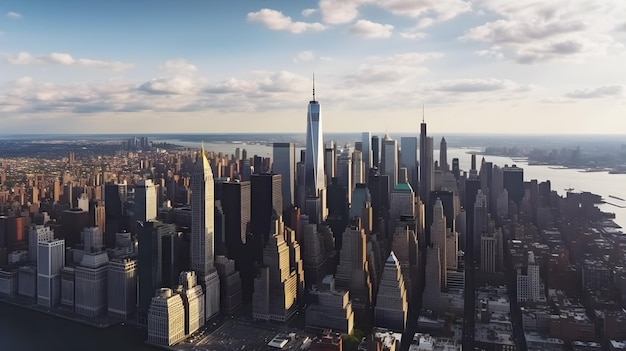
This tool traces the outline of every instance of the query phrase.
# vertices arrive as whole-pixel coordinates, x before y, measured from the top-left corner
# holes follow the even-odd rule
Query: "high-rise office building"
[[[196,273],[205,292],[205,316],[207,320],[218,314],[220,309],[220,280],[214,265],[214,184],[212,171],[202,146],[201,152],[196,161],[193,170],[191,182],[192,197],[191,202],[192,217],[191,234],[191,267]]]
[[[354,327],[354,314],[350,300],[348,291],[335,289],[335,280],[332,275],[328,275],[323,278],[320,284],[313,288],[310,292],[314,302],[310,304],[306,311],[306,331],[318,333],[324,330],[329,329],[342,334],[350,334]]]
[[[157,200],[157,194],[155,186],[150,179],[138,181],[135,186],[135,199],[134,197],[135,204],[134,208],[135,220],[143,222],[153,219],[156,219],[157,215],[157,209],[158,205]]]
[[[124,227],[123,219],[124,215],[124,204],[127,199],[127,187],[126,183],[121,184],[111,183],[106,183],[104,187],[104,199],[106,218],[105,232],[106,242],[106,246],[111,248],[115,246],[115,234],[121,231]]]
[[[345,187],[347,194],[347,199],[349,204],[351,202],[352,194],[352,153],[350,148],[346,147],[337,155],[337,162],[336,175],[337,181],[339,185]]]
[[[418,190],[418,173],[417,156],[418,142],[416,137],[402,137],[400,143],[400,167],[403,167],[407,169],[408,182],[410,183],[412,188]]]
[[[49,241],[54,239],[54,232],[49,226],[39,225],[32,225],[29,229],[29,260],[35,263],[37,262],[37,258],[38,244],[39,241]]]
[[[512,167],[506,166],[502,169],[503,187],[508,191],[509,199],[514,202],[519,206],[524,195],[524,186],[523,179],[524,175],[523,168],[517,167],[516,165],[510,166]]]
[[[429,181],[429,176],[431,169],[429,169],[433,166],[428,163],[427,145],[428,143],[427,138],[427,125],[423,120],[419,128],[421,128],[420,135],[420,144],[419,151],[420,149],[419,172],[420,175],[419,180],[420,188],[419,195],[426,208],[429,204],[428,196],[431,191]]]
[[[83,193],[78,197],[77,202],[77,208],[79,208],[83,210],[84,211],[89,211],[89,199],[87,194],[85,193]]]
[[[107,300],[108,310],[107,315],[111,318],[127,320],[134,315],[137,303],[137,272],[138,260],[129,258],[124,258],[120,259],[114,259],[109,262],[107,276]]]
[[[148,341],[157,344],[170,346],[182,341],[185,337],[185,309],[181,295],[173,292],[170,288],[160,288],[152,299],[150,304],[148,316]]]
[[[355,226],[346,228],[343,234],[342,241],[343,241],[340,256],[340,261],[337,268],[336,279],[336,283],[338,288],[350,291],[350,295],[355,312],[358,320],[368,315],[372,300],[372,285],[367,257],[367,242],[365,230]]]
[[[104,315],[107,310],[107,274],[109,259],[105,252],[97,253],[85,253],[79,265],[75,267],[75,314],[92,318]]]
[[[447,229],[446,224],[446,220],[443,209],[443,205],[440,199],[437,199],[434,204],[433,209],[433,220],[430,231],[431,237],[431,242],[439,251],[439,259],[440,269],[439,267],[441,287],[445,289],[447,269],[447,261],[446,257],[447,253],[446,246],[447,243],[446,238]]]
[[[488,220],[487,201],[487,197],[483,194],[480,188],[477,193],[476,198],[474,205],[473,222],[473,258],[475,262],[481,262],[481,238],[482,234],[486,232],[487,228]]]
[[[526,274],[522,274],[521,269],[518,267],[517,274],[517,302],[536,301],[540,298],[541,282],[539,272],[539,266],[535,259],[534,252],[530,251],[528,253],[528,264],[526,268]]]
[[[228,258],[238,260],[243,253],[243,247],[247,242],[247,236],[250,232],[251,212],[251,184],[248,180],[243,182],[229,182],[223,183],[222,188],[223,198],[221,202],[222,209],[224,213],[224,221],[225,241]]]
[[[365,183],[365,178],[366,172],[364,167],[363,156],[362,151],[356,150],[352,154],[352,179],[351,188],[354,189],[357,183]]]
[[[253,318],[261,320],[273,320],[283,322],[287,320],[295,311],[297,305],[298,289],[298,279],[297,272],[291,269],[290,249],[284,237],[292,235],[284,231],[293,231],[285,227],[281,217],[274,221],[274,228],[272,232],[272,236],[266,245],[263,252],[263,261],[264,265],[260,270],[260,275],[256,278],[254,283],[253,306]]]
[[[447,157],[447,143],[444,136],[441,140],[440,143],[439,164],[440,168],[444,174],[450,170],[449,167]]]
[[[381,174],[389,175],[389,189],[394,189],[396,184],[398,183],[398,152],[397,141],[392,139],[387,133],[382,142],[382,152],[381,169],[380,167]]]
[[[407,293],[403,276],[401,269],[400,264],[392,250],[385,264],[377,296],[375,310],[375,322],[377,327],[381,327],[400,332],[404,332],[406,326],[408,310],[408,304]]]
[[[460,168],[459,159],[457,158],[453,158],[452,161],[452,172],[456,180],[459,181],[460,177]]]
[[[174,224],[166,224],[159,221],[148,221],[138,226],[138,258],[139,262],[138,269],[138,287],[139,291],[138,312],[138,318],[141,323],[146,323],[146,314],[148,310],[150,302],[155,290],[163,285],[163,250],[162,245],[164,236],[171,235],[176,235],[176,228]]]
[[[363,166],[366,174],[372,166],[372,155],[371,132],[362,132],[362,138],[361,142],[362,144],[361,150],[362,154]]]
[[[39,241],[37,245],[37,304],[46,307],[52,307],[57,305],[60,300],[60,271],[65,265],[65,241],[61,239],[51,239],[53,240]]]
[[[380,140],[378,136],[372,136],[371,140],[372,154],[372,167],[377,167],[377,169],[380,165]]]
[[[250,201],[255,210],[251,212],[250,229],[253,235],[253,240],[254,252],[258,261],[260,262],[264,245],[269,239],[272,224],[275,218],[282,215],[283,206],[282,201],[282,179],[280,174],[261,174],[253,175],[251,179],[251,190]]]
[[[415,195],[410,183],[398,183],[392,191],[390,195],[390,230],[395,230],[396,224],[400,221],[402,216],[415,217],[416,213],[415,208]]]
[[[292,204],[295,204],[295,166],[296,168],[295,159],[295,147],[293,143],[273,143],[273,158],[272,173],[281,175],[282,179],[281,183],[283,200],[282,199],[283,209],[288,209]]]
[[[395,229],[391,248],[399,262],[404,280],[409,300],[416,294],[417,287],[418,261],[418,243],[415,231],[406,226],[399,225]]]
[[[481,242],[480,268],[482,273],[495,273],[496,269],[496,249],[497,245],[496,238],[493,232],[491,233],[483,233],[480,238]]]
[[[307,123],[305,161],[305,181],[306,197],[312,197],[319,196],[319,191],[325,187],[324,164],[324,155],[323,128],[320,104],[315,98],[315,88],[313,84],[313,99],[308,103],[307,118]]]
[[[225,314],[231,314],[238,310],[241,306],[243,297],[242,286],[242,281],[239,272],[235,270],[235,261],[227,258],[226,256],[216,256],[216,266],[220,280],[221,311]]]
[[[324,169],[326,184],[328,185],[332,178],[336,176],[337,160],[337,149],[334,141],[331,140],[326,143],[324,150]]]
[[[84,228],[89,226],[90,224],[89,212],[78,208],[74,208],[64,211],[61,221],[61,230],[56,233],[59,238],[66,240],[66,246],[74,248],[81,242],[81,232]]]
[[[74,310],[75,300],[75,269],[72,267],[65,267],[60,270],[61,282],[61,299],[60,304],[65,307]],[[136,296],[136,284],[134,291]]]
[[[373,215],[374,231],[384,233],[385,227],[380,228],[380,217],[385,221],[388,220],[389,202],[389,196],[390,192],[388,176],[379,173],[377,169],[373,168],[369,172],[367,185],[371,198],[371,204]]]
[[[177,289],[183,301],[185,316],[184,324],[185,334],[188,335],[193,333],[203,326],[205,321],[204,314],[205,310],[204,305],[204,294],[201,286],[197,284],[197,276],[195,272],[181,272],[179,279],[180,286]]]
[[[99,228],[95,227],[87,227],[82,229],[81,234],[81,238],[83,245],[83,250],[87,252],[96,252],[101,251],[104,247],[104,237],[102,232]]]
[[[321,234],[317,229],[317,225],[310,223],[307,215],[301,215],[301,227],[304,251],[303,254],[303,258],[306,286],[309,288],[321,282],[327,272],[327,258],[323,243],[323,238]]]

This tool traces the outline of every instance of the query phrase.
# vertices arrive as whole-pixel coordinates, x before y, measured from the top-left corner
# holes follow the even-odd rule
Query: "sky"
[[[626,134],[626,0],[318,0],[236,0],[132,0],[85,1],[81,0],[3,0],[0,4],[0,134],[61,133],[189,133],[306,132],[306,107],[311,98],[312,78],[315,74],[316,98],[321,103],[324,132],[418,132],[423,117],[433,133],[568,134]]]

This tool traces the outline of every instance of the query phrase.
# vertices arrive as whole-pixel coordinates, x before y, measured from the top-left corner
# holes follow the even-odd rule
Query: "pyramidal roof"
[[[389,263],[398,264],[398,260],[393,251],[392,250],[386,262],[387,263]]]

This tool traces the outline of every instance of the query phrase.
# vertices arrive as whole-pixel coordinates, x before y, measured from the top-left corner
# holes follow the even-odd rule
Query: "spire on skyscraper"
[[[315,91],[315,76],[313,71],[312,84],[312,93],[313,99],[312,101],[316,102]]]

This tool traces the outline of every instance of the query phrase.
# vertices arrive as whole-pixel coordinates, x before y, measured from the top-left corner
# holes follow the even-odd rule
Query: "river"
[[[153,351],[160,350],[144,343],[147,337],[146,331],[130,326],[117,325],[102,329],[89,326],[43,313],[0,302],[0,350],[13,351],[39,351],[83,350],[96,351]]]

